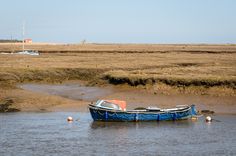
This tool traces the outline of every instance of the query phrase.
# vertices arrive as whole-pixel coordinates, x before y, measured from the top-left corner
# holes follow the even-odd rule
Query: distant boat
[[[39,52],[37,51],[29,50],[25,50],[23,51],[15,53],[17,54],[30,55],[38,56],[39,54]]]
[[[148,107],[144,109],[138,110],[127,110],[126,112],[126,103],[125,101],[115,100],[99,100],[94,104],[89,104],[88,109],[89,107],[90,113],[94,121],[155,121],[172,120],[176,120],[187,119],[193,117],[195,117],[197,114],[195,107],[195,105],[188,106],[186,105],[180,105],[170,109],[163,109],[155,107]]]
[[[23,21],[22,35],[23,36],[22,43],[22,51],[18,52],[15,53],[18,54],[27,55],[31,55],[38,56],[39,54],[39,52],[38,51],[30,50],[25,50],[25,44],[24,46],[25,42],[24,36],[25,32],[25,25]],[[31,40],[32,43],[32,40],[30,39],[25,39],[27,40]]]
[[[1,53],[0,54],[4,54],[8,55],[11,54],[15,54],[28,55],[32,55],[36,56],[40,55],[38,51],[29,50],[25,50],[23,51],[22,51],[14,53],[7,53],[3,52]]]

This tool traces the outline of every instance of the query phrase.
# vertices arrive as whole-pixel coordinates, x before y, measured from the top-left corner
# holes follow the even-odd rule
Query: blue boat
[[[157,121],[172,120],[176,120],[187,119],[193,117],[195,117],[197,114],[195,107],[195,105],[188,106],[186,105],[180,105],[170,109],[162,109],[155,107],[148,107],[144,109],[138,110],[127,110],[126,112],[126,104],[124,101],[114,100],[99,100],[94,104],[89,104],[89,109],[92,117],[94,121]]]

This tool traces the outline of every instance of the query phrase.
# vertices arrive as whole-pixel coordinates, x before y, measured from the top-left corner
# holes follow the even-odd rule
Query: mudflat
[[[26,44],[25,48],[31,50],[36,50],[40,52],[40,56],[35,56],[11,54],[21,50],[21,43],[5,43],[0,45],[0,52],[8,53],[10,54],[0,54],[0,99],[3,101],[7,99],[13,99],[12,106],[24,111],[41,110],[48,109],[52,106],[67,105],[71,104],[71,107],[77,107],[77,103],[83,104],[87,104],[88,101],[68,99],[54,95],[44,95],[24,90],[16,86],[16,84],[37,82],[38,83],[63,83],[69,80],[81,80],[85,81],[87,86],[96,86],[103,87],[107,85],[115,85],[119,88],[134,89],[139,91],[130,93],[125,92],[117,94],[112,94],[107,98],[117,98],[126,99],[129,95],[138,100],[130,101],[133,105],[141,100],[139,97],[144,93],[151,96],[149,101],[144,101],[148,103],[154,99],[164,96],[175,97],[182,95],[191,97],[192,95],[200,97],[221,97],[214,100],[207,106],[202,105],[201,109],[212,107],[216,107],[222,110],[225,106],[231,109],[224,109],[232,113],[231,108],[235,106],[234,102],[236,93],[236,45],[189,45],[185,44],[179,45],[157,45],[153,44],[149,45],[143,44],[63,44]],[[169,105],[164,100],[161,105]],[[220,99],[225,99],[221,102],[216,102]],[[173,104],[175,102],[168,102]]]

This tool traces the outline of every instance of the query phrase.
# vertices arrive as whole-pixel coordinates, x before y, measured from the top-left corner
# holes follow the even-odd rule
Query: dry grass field
[[[3,88],[12,89],[16,83],[29,82],[60,82],[68,80],[86,80],[92,85],[96,84],[102,81],[102,83],[125,84],[139,88],[144,88],[150,92],[167,94],[178,93],[182,93],[205,94],[221,96],[236,96],[236,45],[134,45],[114,45],[110,44],[104,45],[97,44],[71,45],[27,44],[26,48],[40,51],[41,55],[37,56],[10,54],[0,54],[0,84],[1,88],[0,92],[3,93]],[[21,48],[21,44],[0,44],[0,52],[11,52]],[[2,94],[1,98],[8,96]]]
[[[56,45],[46,45],[32,44],[33,49],[38,46],[37,50],[44,49],[44,52],[53,49],[54,53],[43,53],[39,56],[11,55],[1,55],[0,62],[1,81],[8,81],[8,80],[20,82],[31,81],[52,81],[74,79],[84,79],[89,80],[96,77],[107,79],[111,83],[117,84],[126,83],[133,86],[150,84],[153,85],[160,82],[172,86],[186,87],[191,86],[203,86],[207,87],[222,86],[234,89],[236,88],[236,46],[232,45],[158,45],[145,45],[130,45],[95,45],[91,44],[87,45],[58,45],[57,50],[58,48],[59,53],[56,53]],[[181,46],[185,46],[191,48],[187,51],[179,51]],[[0,45],[0,51],[5,48],[6,45],[12,45],[10,44]],[[82,47],[91,52],[85,52],[79,48]],[[62,51],[67,51],[67,53],[60,53]],[[130,50],[133,52],[124,52]],[[64,46],[68,46],[67,50]],[[195,48],[199,46],[199,50]],[[120,49],[115,47],[122,47]],[[93,48],[97,50],[92,51]]]
[[[151,53],[156,52],[190,52],[195,53],[193,52],[200,53],[200,52],[207,53],[235,53],[236,51],[236,44],[226,44],[218,45],[196,44],[96,44],[92,43],[82,44],[57,44],[35,43],[26,43],[25,45],[25,49],[32,50],[37,50],[42,53],[59,53],[57,52],[63,53],[70,52],[68,53],[75,52],[109,52],[121,52],[125,53],[129,52],[138,52],[140,53],[147,52]],[[20,43],[0,43],[0,52],[12,52],[21,51],[22,49],[22,44]]]

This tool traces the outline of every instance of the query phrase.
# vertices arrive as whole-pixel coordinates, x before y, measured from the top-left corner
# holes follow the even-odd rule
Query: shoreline
[[[151,91],[143,88],[136,88],[128,86],[115,86],[107,84],[100,86],[98,85],[94,87],[98,89],[95,93],[95,96],[93,93],[90,95],[96,97],[94,100],[88,100],[80,99],[87,93],[77,91],[75,87],[72,92],[78,92],[74,95],[79,99],[75,99],[68,97],[68,93],[66,93],[61,90],[62,95],[51,94],[50,92],[56,92],[52,90],[53,86],[66,86],[68,87],[71,83],[73,87],[75,83],[85,87],[87,86],[85,81],[70,81],[60,84],[52,84],[32,83],[36,86],[47,85],[43,87],[42,93],[39,88],[35,88],[39,91],[36,92],[32,90],[26,89],[21,88],[11,89],[5,94],[14,99],[14,107],[20,109],[20,112],[88,112],[87,107],[89,103],[97,101],[95,99],[118,99],[127,101],[127,109],[133,109],[139,107],[157,106],[163,108],[170,108],[175,106],[179,104],[185,104],[189,105],[194,104],[196,105],[198,111],[207,110],[214,111],[213,115],[222,114],[236,115],[236,105],[234,102],[236,99],[236,97],[232,97],[226,96],[220,97],[204,95],[184,94],[167,95],[163,94],[154,94],[149,92]],[[97,91],[99,92],[99,89],[106,89],[111,90],[107,93],[96,98]],[[68,90],[68,88],[65,89]]]

